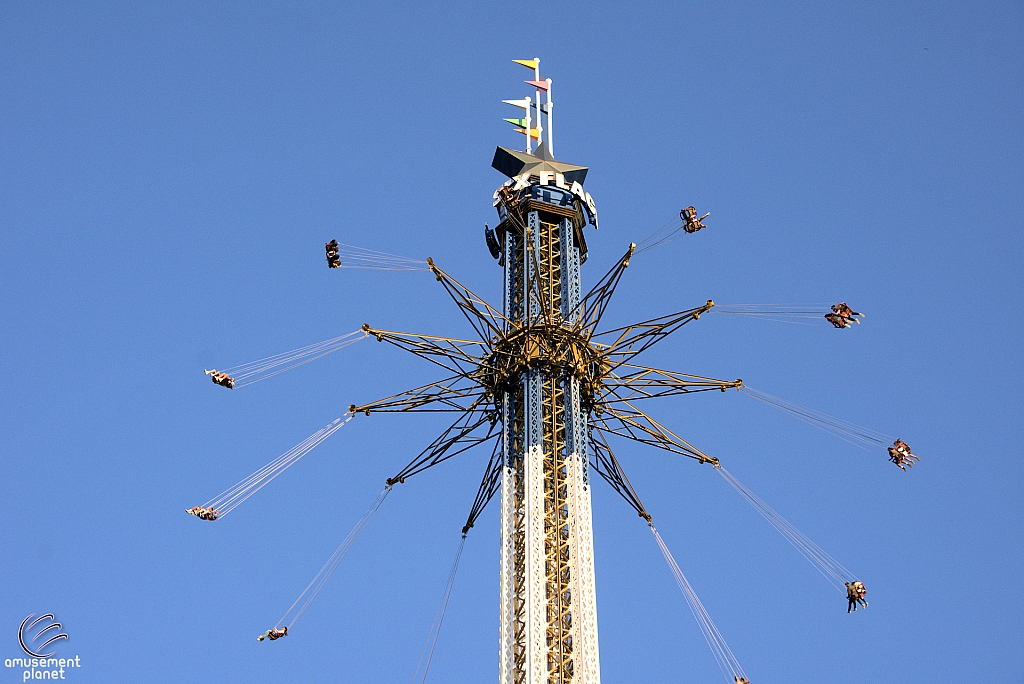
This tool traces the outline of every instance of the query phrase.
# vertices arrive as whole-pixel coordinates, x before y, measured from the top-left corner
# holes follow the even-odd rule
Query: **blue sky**
[[[235,393],[212,386],[201,370],[241,363],[371,326],[466,336],[465,322],[429,274],[328,270],[321,245],[331,239],[436,262],[483,296],[500,304],[500,271],[486,252],[481,224],[495,222],[490,196],[503,178],[488,166],[495,146],[522,144],[501,117],[516,115],[501,100],[531,94],[514,59],[538,56],[555,85],[557,157],[591,167],[586,185],[602,215],[582,278],[592,284],[623,251],[690,204],[710,214],[708,229],[633,260],[605,320],[621,324],[701,304],[848,301],[868,317],[849,332],[708,315],[649,352],[650,365],[731,379],[908,440],[923,461],[910,473],[737,393],[671,398],[652,408],[655,416],[705,451],[865,581],[871,609],[847,616],[844,599],[709,468],[627,443],[613,445],[660,531],[753,683],[1024,680],[1021,390],[1024,11],[1019,3],[693,4],[593,5],[257,3],[5,3],[0,10],[0,464],[0,499],[9,513],[0,525],[0,658],[18,657],[17,626],[30,613],[54,612],[71,637],[58,650],[83,662],[68,678],[84,682],[391,682],[411,679],[488,453],[470,452],[398,486],[330,583],[286,640],[256,643],[322,565],[384,483],[444,427],[437,417],[360,416],[222,521],[209,525],[184,514],[358,404],[437,378],[429,364],[370,341]],[[593,494],[602,669],[606,682],[724,682],[647,529],[602,483]],[[499,530],[491,508],[471,531],[429,680],[486,682],[497,675]],[[21,681],[21,670],[2,669],[0,683]]]

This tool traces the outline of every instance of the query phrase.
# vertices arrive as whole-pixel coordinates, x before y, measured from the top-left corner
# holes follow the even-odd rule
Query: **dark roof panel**
[[[588,171],[587,167],[570,164],[554,160],[542,142],[534,155],[498,146],[492,161],[492,167],[508,177],[512,178],[528,171],[532,175],[537,175],[541,172],[558,173],[563,175],[567,183],[578,182],[583,185]]]

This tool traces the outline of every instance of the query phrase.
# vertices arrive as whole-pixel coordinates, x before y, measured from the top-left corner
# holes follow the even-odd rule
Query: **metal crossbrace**
[[[404,483],[406,479],[496,437],[499,433],[495,431],[495,421],[493,411],[480,410],[475,406],[462,415],[396,475],[386,481],[388,485]],[[482,436],[471,435],[485,423],[489,424],[486,434]]]
[[[474,526],[477,519],[494,496],[500,489],[502,481],[502,473],[504,469],[503,456],[503,444],[501,440],[496,440],[494,449],[486,467],[475,500],[462,532],[463,536]]]
[[[477,333],[481,340],[487,340],[496,336],[500,336],[502,332],[511,322],[500,312],[437,266],[431,258],[427,262],[437,281],[441,282],[446,291],[459,307],[462,312]]]
[[[485,342],[373,329],[368,325],[364,325],[363,330],[376,337],[378,341],[385,341],[419,356],[460,376],[471,378],[482,362],[482,356],[471,353],[467,347],[484,353],[489,347]],[[438,359],[447,359],[447,364]]]
[[[615,456],[603,433],[592,431],[590,441],[593,451],[592,469],[611,485],[620,496],[644,519],[651,523],[651,517],[646,510]]]
[[[530,211],[525,223],[517,212],[509,211],[508,216],[514,226],[518,228],[519,238],[525,255],[523,273],[525,284],[526,306],[522,313],[522,322],[511,322],[508,318],[509,330],[524,323],[536,323],[533,316],[540,313],[545,325],[554,325],[556,309],[550,297],[545,298],[543,293],[541,261],[537,254],[540,249],[542,221],[537,211]],[[511,238],[513,231],[508,230],[505,235]],[[506,250],[507,259],[511,250]],[[514,264],[517,260],[513,258],[510,262]],[[511,243],[517,242],[512,238]]]
[[[705,305],[691,309],[606,331],[592,336],[593,341],[600,346],[609,360],[611,369],[615,369],[652,346],[691,321],[699,319],[700,315],[708,311],[715,305],[710,299]]]
[[[460,382],[464,384],[468,381],[464,375],[456,375],[443,380],[416,388],[366,404],[349,406],[349,414],[363,413],[368,416],[371,412],[389,412],[393,413],[410,412],[465,412],[486,395],[486,391],[476,383],[466,386],[459,387]]]
[[[592,337],[619,283],[633,253],[636,245],[632,242],[627,251],[614,267],[607,272],[580,301],[570,314],[570,320],[577,311],[583,312],[578,321],[589,337]]]
[[[621,363],[618,367],[627,371],[621,374],[610,372],[603,378],[601,386],[603,396],[599,400],[611,404],[636,400],[716,390],[722,391],[743,386],[742,380],[728,381],[625,363]]]
[[[528,257],[528,266],[525,270],[527,279],[525,289],[529,300],[536,304],[536,309],[528,307],[531,311],[539,312],[543,316],[545,323],[551,323],[553,316],[553,312],[549,302],[545,303],[539,275],[541,271],[536,252],[538,248],[535,243],[540,237],[539,231],[541,222],[536,211],[529,212],[528,217],[529,226],[523,220],[518,212],[509,210],[507,214],[513,225],[517,228],[525,249],[525,253]],[[520,324],[509,321],[510,327]],[[513,257],[512,264],[516,261]],[[512,230],[506,233],[511,234]]]
[[[622,401],[627,408],[618,408],[606,404],[602,406],[602,412],[594,414],[595,428],[600,431],[629,439],[680,455],[695,459],[702,463],[718,464],[718,458],[708,456],[692,445],[627,401]]]
[[[531,306],[526,322],[530,324],[535,323],[534,315],[539,314],[544,325],[551,325],[554,319],[551,298],[545,298],[541,280],[541,276],[548,276],[550,280],[550,274],[542,270],[541,265],[537,252],[540,248],[541,232],[542,223],[537,212],[531,212],[529,216],[529,226],[526,231],[526,238],[525,242],[529,261],[529,268],[526,269],[528,298],[534,300],[536,307]]]

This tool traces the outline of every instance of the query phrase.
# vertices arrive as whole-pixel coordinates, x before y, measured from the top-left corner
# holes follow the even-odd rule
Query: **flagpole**
[[[541,94],[540,89],[535,87],[535,94],[536,100],[535,104],[537,112],[538,145],[542,143],[543,139],[541,103]],[[539,71],[540,58],[534,57],[534,63],[535,81],[540,81],[540,69]],[[529,139],[529,130],[527,136]]]
[[[532,154],[531,145],[531,107],[530,98],[526,96],[525,100],[527,105],[525,109],[526,113],[526,151],[528,154]]]
[[[503,100],[504,103],[514,106],[525,111],[525,118],[507,119],[505,120],[516,125],[518,131],[526,134],[528,140],[526,149],[527,153],[531,153],[531,143],[529,143],[529,134],[531,127],[531,116],[530,112],[532,105],[530,97],[519,100]]]
[[[548,108],[547,115],[548,120],[547,135],[547,148],[552,157],[554,157],[553,146],[553,135],[552,112],[553,105],[551,92],[552,80],[551,78],[545,79],[547,84],[547,104]]]

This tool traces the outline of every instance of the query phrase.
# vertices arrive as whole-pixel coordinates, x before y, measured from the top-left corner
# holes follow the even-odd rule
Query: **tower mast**
[[[492,166],[512,178],[495,195],[501,222],[495,231],[503,252],[506,349],[497,349],[494,362],[505,381],[499,398],[503,441],[501,537],[501,684],[596,684],[600,682],[590,487],[587,456],[587,401],[580,383],[586,361],[575,353],[580,336],[580,265],[586,256],[583,183],[588,169],[553,160],[543,142],[533,155],[498,147]]]

